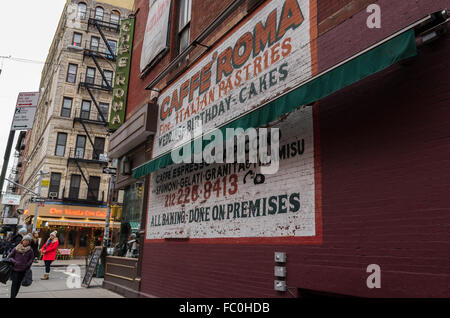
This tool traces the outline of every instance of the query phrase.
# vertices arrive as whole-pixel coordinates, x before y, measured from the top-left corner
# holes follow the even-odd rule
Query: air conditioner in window
[[[106,161],[106,162],[108,161],[108,157],[107,154],[99,154],[99,160],[102,161]]]

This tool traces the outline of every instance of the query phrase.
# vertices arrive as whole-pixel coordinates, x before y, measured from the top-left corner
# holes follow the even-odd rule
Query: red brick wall
[[[162,297],[292,297],[288,294],[278,294],[273,289],[274,251],[287,252],[287,283],[290,287],[369,297],[448,297],[450,277],[450,230],[449,196],[450,190],[450,145],[449,95],[450,74],[444,70],[449,69],[450,36],[420,50],[420,55],[407,63],[398,64],[318,102],[322,161],[323,233],[323,244],[319,246],[284,246],[191,244],[184,242],[151,243],[145,245],[141,288],[144,293]],[[381,1],[383,18],[382,30],[362,30],[361,26],[367,15],[362,12],[320,37],[318,42],[319,66],[322,70],[433,11],[442,8],[445,1],[420,1],[409,7],[402,1],[387,1]],[[381,289],[367,289],[366,284],[366,269],[369,264],[381,265]]]
[[[374,44],[401,29],[423,18],[427,15],[446,8],[450,8],[450,4],[448,0],[435,0],[431,1],[425,0],[412,1],[392,0],[380,0],[371,2],[380,5],[381,11],[381,29],[368,29],[366,23],[369,15],[364,9],[358,13],[351,16],[346,23],[340,23],[329,31],[321,35],[318,42],[319,66],[319,71],[322,71]],[[318,0],[319,20],[321,19],[322,10],[326,11],[323,3],[328,1]]]
[[[148,15],[148,0],[135,0],[135,8],[139,11],[136,17],[136,22],[130,76],[129,90],[130,90],[127,103],[127,118],[131,117],[134,112],[145,104],[150,99],[150,91],[144,89],[176,56],[174,48],[176,45],[176,29],[172,28],[170,38],[171,51],[148,73],[141,79],[140,76],[140,61],[145,29]],[[197,37],[233,0],[223,0],[219,1],[213,0],[192,0],[191,27],[191,41]],[[221,27],[216,32],[222,32],[232,27],[226,20]],[[172,17],[176,17],[176,0],[172,0]],[[195,55],[204,52],[202,48],[190,54]],[[176,19],[172,19],[172,24],[176,25]],[[158,88],[165,88],[161,84]]]
[[[323,183],[323,246],[204,245],[175,242],[163,244],[146,244],[142,277],[142,292],[161,297],[270,297],[283,296],[273,291],[273,255],[275,251],[287,252],[287,283],[290,287],[369,297],[449,297],[450,261],[448,254],[450,247],[450,204],[448,194],[450,190],[450,145],[449,94],[450,74],[441,71],[450,68],[450,61],[445,58],[450,52],[450,36],[420,51],[420,55],[407,64],[394,66],[319,102]],[[366,269],[369,264],[381,265],[381,289],[367,289],[366,284]]]
[[[341,9],[350,3],[355,0],[335,0],[331,1],[323,0],[317,0],[318,13],[318,23],[322,22],[326,19],[333,15]]]

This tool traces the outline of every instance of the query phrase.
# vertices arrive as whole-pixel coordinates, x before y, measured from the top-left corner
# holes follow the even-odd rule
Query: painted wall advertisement
[[[198,63],[163,92],[158,99],[159,106],[159,121],[153,155],[154,158],[162,154],[170,152],[185,135],[192,132],[194,128],[194,121],[200,120],[204,131],[209,131],[247,112],[311,77],[312,71],[309,16],[310,15],[309,0],[285,0],[283,1],[271,1],[215,48]]]
[[[169,23],[171,7],[171,0],[163,0],[157,1],[149,0],[149,10],[143,45],[141,54],[140,71],[143,72],[149,64],[153,62],[158,56],[168,49],[169,35]]]
[[[320,206],[317,202],[317,173],[318,155],[314,138],[315,118],[312,106],[298,105],[298,109],[270,126],[280,129],[279,154],[279,171],[274,174],[261,174],[260,163],[194,163],[173,165],[152,173],[150,187],[146,238],[151,241],[175,238],[189,238],[190,242],[200,241],[229,242],[269,242],[317,243],[321,241]],[[158,99],[160,107],[158,128],[154,143],[153,158],[169,153],[178,146],[185,135],[193,132],[198,121],[206,133],[277,97],[283,92],[312,77],[315,52],[310,42],[312,31],[310,24],[311,9],[309,0],[268,1],[214,48],[201,60],[163,92]]]
[[[280,150],[280,165],[278,173],[261,175],[258,164],[240,163],[207,164],[199,163],[174,165],[160,170],[152,174],[151,181],[147,226],[147,239],[187,238],[192,239],[244,239],[249,242],[262,237],[275,239],[286,238],[295,242],[302,241],[316,241],[315,179],[315,159],[312,108],[305,106],[291,113],[286,120],[276,125],[281,131]]]

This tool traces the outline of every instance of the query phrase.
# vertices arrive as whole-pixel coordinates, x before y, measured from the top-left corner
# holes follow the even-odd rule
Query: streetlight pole
[[[109,235],[110,224],[111,212],[112,198],[115,185],[115,176],[113,173],[110,178],[108,193],[108,200],[107,198],[108,203],[107,212],[105,222],[105,226],[103,240],[103,247],[108,247]]]
[[[9,161],[11,153],[12,146],[15,135],[15,130],[11,129],[13,128],[11,127],[7,143],[7,146],[5,151],[3,164],[0,177],[0,187],[1,197],[3,194],[3,187]]]
[[[97,269],[97,276],[95,277],[104,277],[104,271],[106,262],[107,250],[109,239],[110,220],[111,216],[111,209],[113,193],[115,185],[115,174],[111,174],[110,179],[108,192],[107,205],[107,212],[105,220],[105,226],[103,238],[103,246],[101,259]]]
[[[39,202],[36,202],[35,211],[33,221],[32,233],[33,232],[36,230],[37,224],[38,214]],[[40,198],[42,185],[42,181],[44,173],[43,174],[42,169],[39,173],[39,177],[38,192],[38,198]]]

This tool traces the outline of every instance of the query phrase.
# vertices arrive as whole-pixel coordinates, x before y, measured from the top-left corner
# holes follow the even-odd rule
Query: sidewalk
[[[86,266],[86,261],[83,257],[83,259],[62,260],[56,260],[52,262],[51,267],[66,267],[70,265]],[[39,259],[38,263],[33,263],[33,267],[43,267],[45,266],[44,261],[40,260]]]
[[[49,281],[40,279],[44,274],[45,269],[44,262],[33,263],[31,268],[33,273],[33,282],[31,286],[27,287],[21,287],[17,298],[123,298],[123,297],[101,287],[103,283],[103,278],[99,278],[93,277],[89,288],[84,288],[77,284],[72,272],[68,272],[68,266],[72,265],[79,266],[79,279],[83,279],[85,271],[85,259],[74,259],[72,260],[56,260],[52,263]],[[0,298],[9,298],[11,285],[11,281],[7,281],[7,285],[0,283]]]

